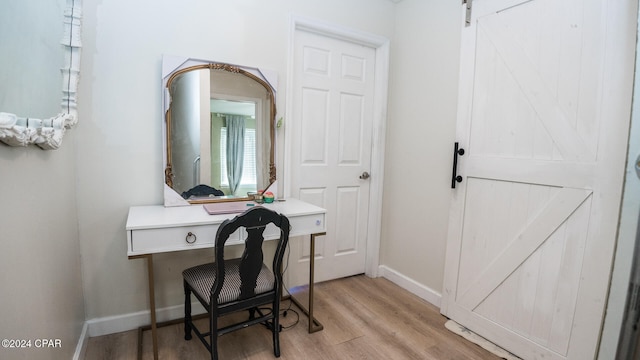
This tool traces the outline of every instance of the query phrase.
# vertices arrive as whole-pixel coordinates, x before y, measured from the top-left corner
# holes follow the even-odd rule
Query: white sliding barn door
[[[615,244],[629,121],[637,4],[630,0],[474,0],[470,26],[462,30],[463,36],[457,140],[467,153],[459,157],[458,170],[463,180],[453,192],[442,307],[442,313],[524,359],[593,359],[596,353]]]
[[[369,191],[370,179],[360,176],[371,171],[371,165],[375,57],[375,49],[350,42],[301,30],[296,30],[294,46],[293,116],[287,125],[292,127],[291,146],[291,187],[293,196],[327,209],[327,234],[317,238],[316,248],[315,279],[321,281],[348,276],[365,272],[369,210]],[[291,286],[307,282],[306,272],[298,270],[308,268],[309,254],[308,241],[292,241],[290,262],[288,274]]]

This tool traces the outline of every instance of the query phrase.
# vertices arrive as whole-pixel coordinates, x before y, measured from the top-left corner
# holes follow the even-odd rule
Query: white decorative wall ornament
[[[67,0],[67,8],[64,14],[64,27],[63,38],[61,42],[64,47],[64,60],[65,67],[61,69],[62,75],[62,90],[63,94],[61,106],[61,113],[48,119],[37,119],[25,117],[20,117],[14,114],[0,112],[0,141],[11,146],[26,146],[34,144],[45,150],[50,150],[59,148],[66,130],[74,126],[78,122],[77,109],[77,88],[80,71],[81,39],[81,19],[82,15],[81,0]]]

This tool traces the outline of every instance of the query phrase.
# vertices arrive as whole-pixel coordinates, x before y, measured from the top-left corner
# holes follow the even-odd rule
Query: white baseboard
[[[146,310],[137,312],[88,320],[85,327],[88,327],[88,336],[91,337],[106,335],[136,329],[150,324],[150,311]],[[184,317],[184,305],[176,305],[156,310],[156,318],[157,322],[163,322]],[[192,315],[198,315],[206,312],[204,308],[197,302],[192,304]]]
[[[426,286],[421,284],[410,278],[386,266],[382,265],[379,266],[378,275],[385,278],[428,302],[439,308],[441,305],[442,294]]]
[[[85,357],[86,350],[88,342],[88,326],[87,322],[85,322],[82,329],[76,348],[75,352],[73,356],[73,360],[83,360]]]

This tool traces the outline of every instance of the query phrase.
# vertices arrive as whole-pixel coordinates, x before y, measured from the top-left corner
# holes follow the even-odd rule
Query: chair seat
[[[207,263],[190,268],[183,271],[183,277],[196,294],[208,304],[210,304],[211,289],[215,279],[216,267],[216,263]],[[240,295],[240,289],[241,281],[239,268],[241,259],[236,259],[226,260],[224,284],[218,298],[218,304],[223,304],[238,300]],[[257,279],[255,290],[255,295],[267,292],[274,289],[275,280],[273,274],[263,262],[263,264]]]

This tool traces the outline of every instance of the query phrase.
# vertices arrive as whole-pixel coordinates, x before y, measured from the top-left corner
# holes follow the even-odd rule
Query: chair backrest
[[[216,196],[225,196],[224,192],[220,190],[204,184],[200,184],[188,190],[183,192],[181,195],[184,199],[188,199],[192,196],[207,196],[211,195]]]
[[[274,290],[279,289],[282,281],[281,265],[289,237],[290,225],[288,218],[276,212],[258,205],[231,219],[225,220],[218,229],[216,236],[216,278],[211,291],[212,299],[217,299],[224,283],[225,273],[224,251],[226,242],[231,234],[240,228],[246,229],[247,233],[244,251],[240,260],[240,300],[254,296],[257,279],[263,265],[263,254],[262,247],[264,239],[263,232],[268,224],[273,224],[280,229],[280,236],[277,243],[272,265],[272,269],[274,276]]]

